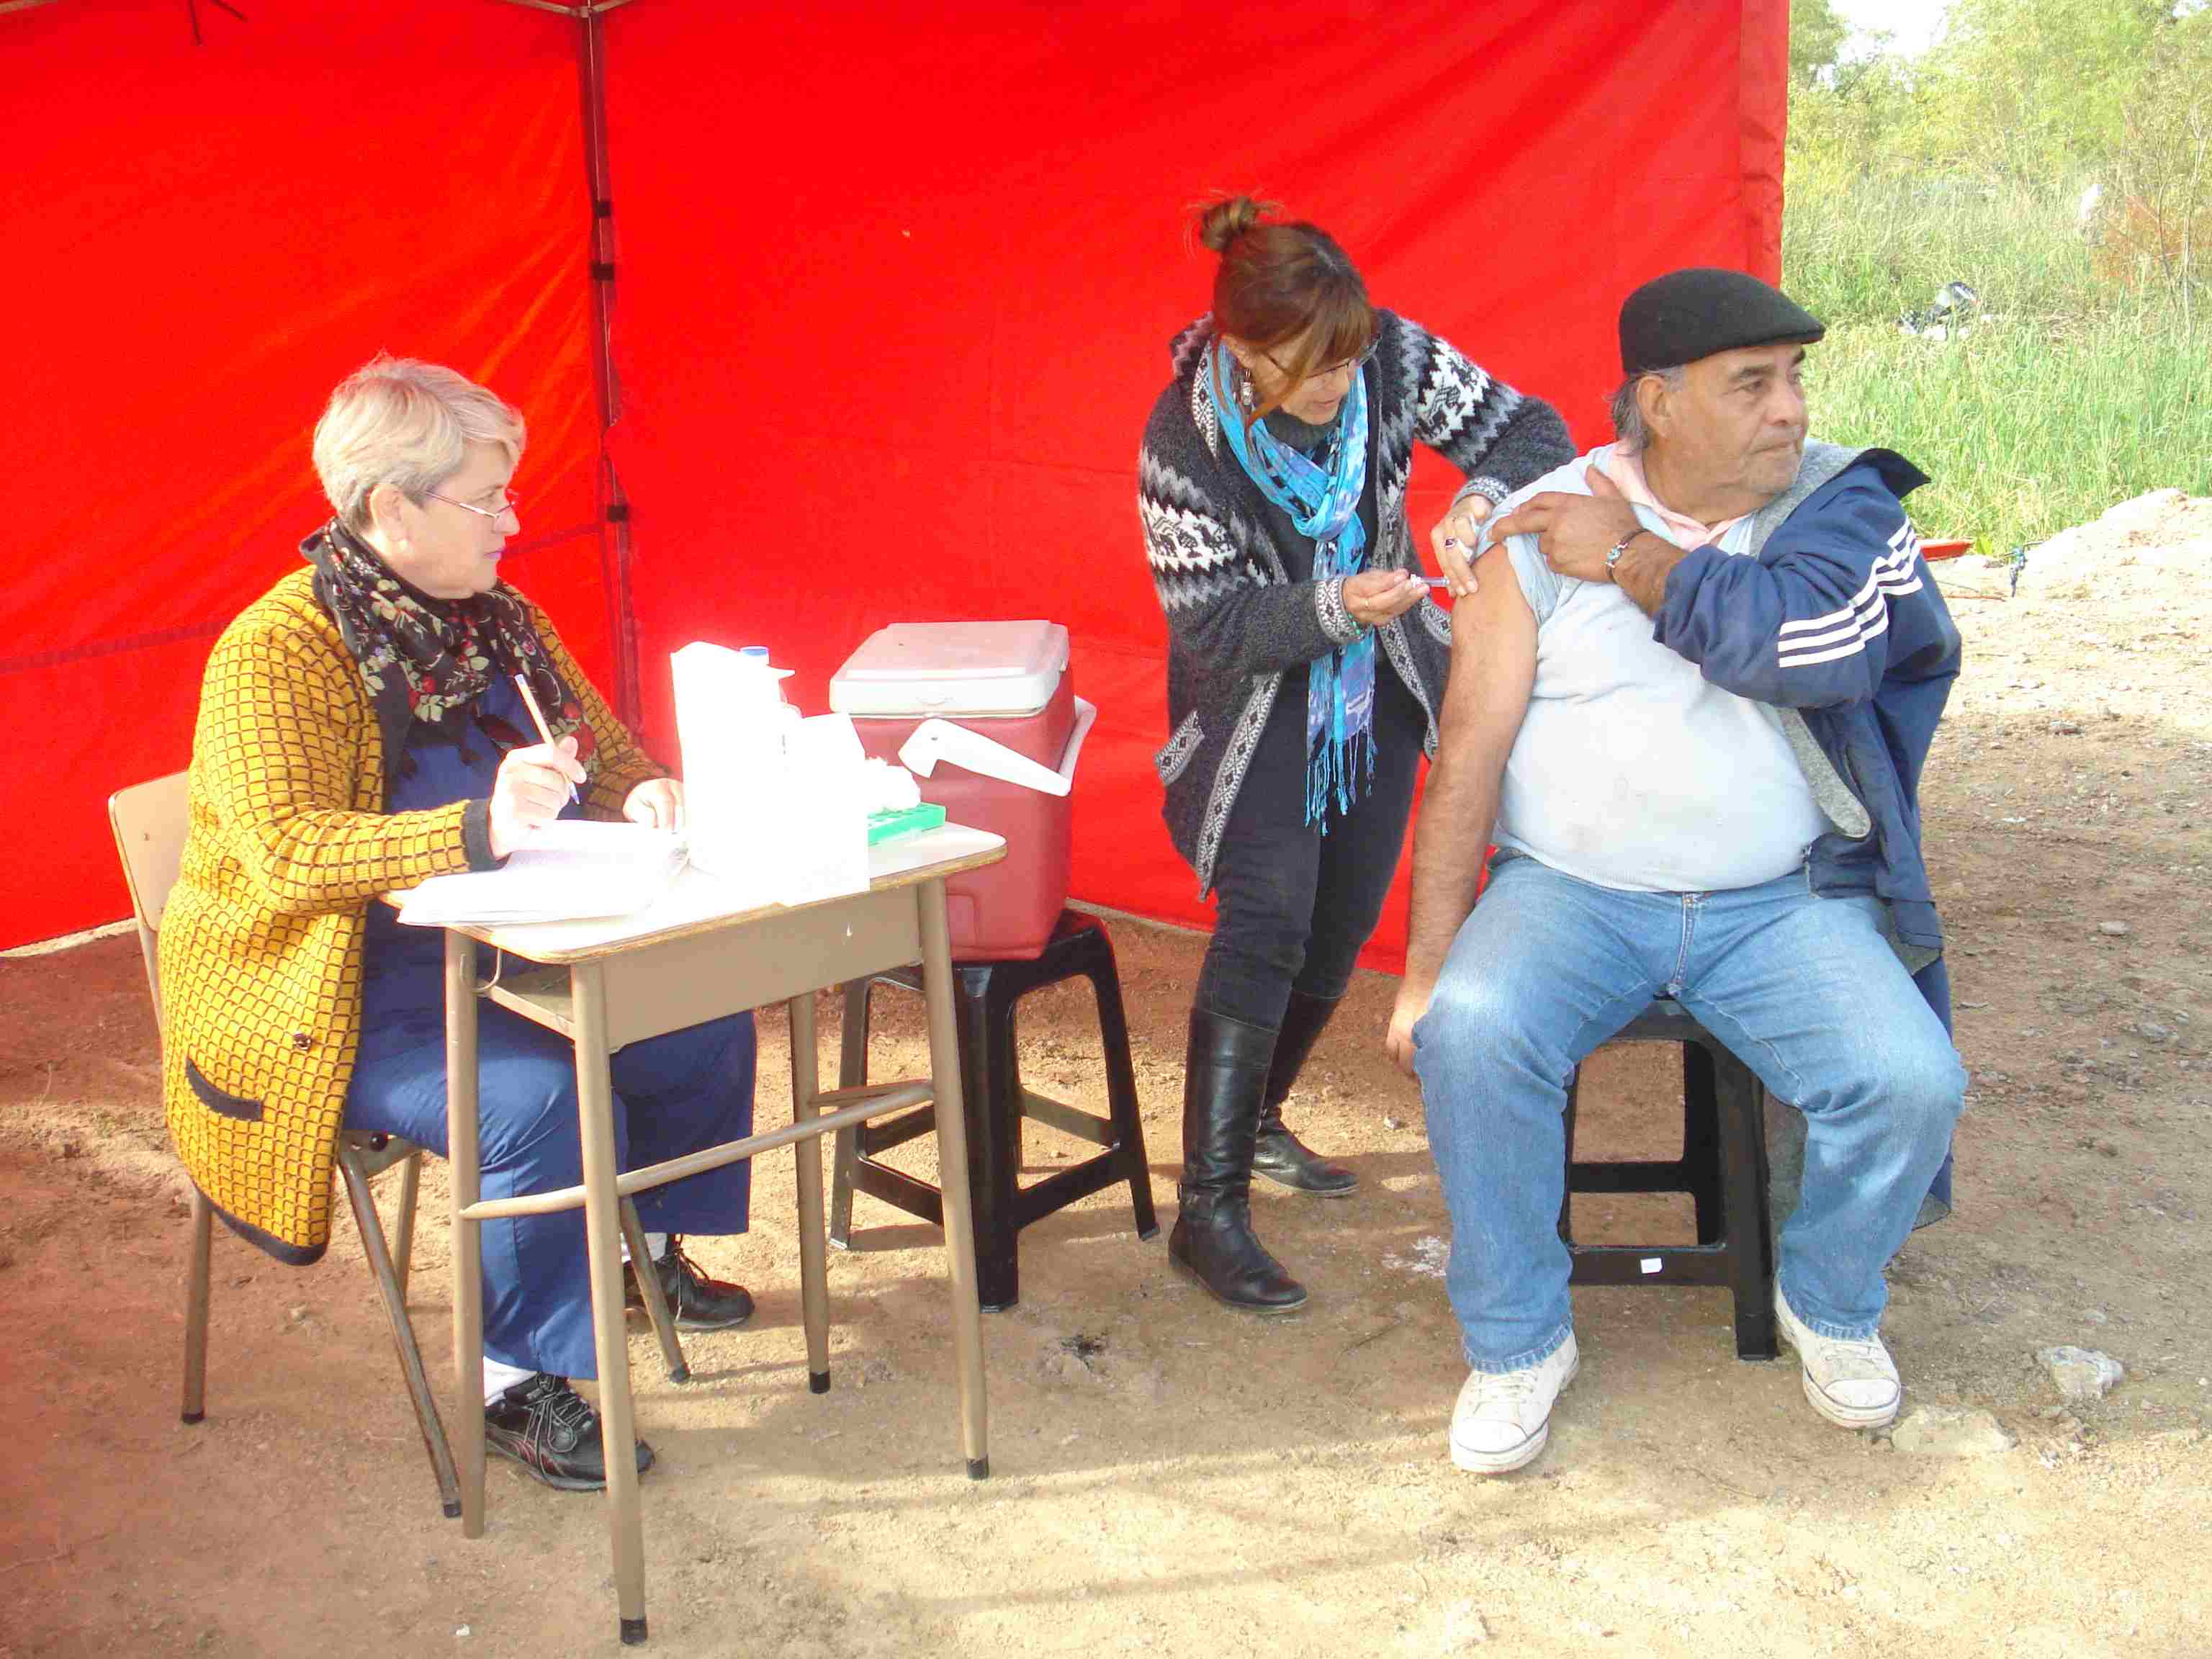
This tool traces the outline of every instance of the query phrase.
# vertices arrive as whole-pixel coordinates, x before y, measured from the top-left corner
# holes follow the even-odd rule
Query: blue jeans
[[[610,1057],[617,1168],[626,1171],[751,1133],[757,1043],[750,1012],[624,1046]],[[567,1040],[494,1004],[477,1010],[481,1193],[487,1199],[557,1189],[582,1183],[574,1046]],[[597,1376],[582,1210],[484,1222],[482,1231],[485,1352],[501,1362],[576,1379]],[[443,1012],[428,1008],[366,1026],[343,1117],[348,1129],[393,1133],[446,1156],[447,1145]],[[729,1234],[746,1230],[750,1164],[743,1161],[640,1194],[635,1203],[648,1231]]]
[[[1779,1279],[1792,1310],[1817,1334],[1850,1340],[1874,1334],[1887,1302],[1884,1267],[1903,1242],[1948,1151],[1967,1079],[1946,1030],[1884,939],[1875,898],[1815,896],[1802,871],[1753,888],[1712,893],[1644,893],[1607,889],[1568,877],[1529,857],[1506,858],[1455,941],[1415,1037],[1430,1140],[1454,1229],[1447,1286],[1472,1368],[1500,1372],[1534,1364],[1561,1346],[1571,1330],[1569,1254],[1556,1229],[1565,1188],[1565,1090],[1574,1068],[1661,994],[1674,998],[1807,1120],[1802,1198],[1779,1238]]]

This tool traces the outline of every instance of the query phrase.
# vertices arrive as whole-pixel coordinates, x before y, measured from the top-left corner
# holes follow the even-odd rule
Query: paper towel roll
[[[790,793],[785,741],[799,720],[799,712],[782,702],[779,684],[786,674],[723,647],[696,641],[672,654],[671,666],[693,863],[724,879],[753,879],[768,886],[775,857],[776,804]]]

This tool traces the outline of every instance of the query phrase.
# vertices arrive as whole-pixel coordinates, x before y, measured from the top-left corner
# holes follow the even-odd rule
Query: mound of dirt
[[[2048,600],[2076,601],[2087,598],[2095,586],[2113,586],[2133,595],[2165,591],[2179,593],[2193,586],[2200,590],[2212,568],[2212,497],[2193,497],[2177,489],[2150,492],[2115,506],[2094,522],[2069,529],[2028,552],[2018,581],[2017,598],[2032,605]]]

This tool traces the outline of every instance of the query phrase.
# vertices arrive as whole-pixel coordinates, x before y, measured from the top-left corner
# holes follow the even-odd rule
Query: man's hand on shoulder
[[[1682,550],[1662,537],[1643,527],[1629,501],[1608,476],[1593,464],[1584,472],[1592,493],[1588,497],[1552,491],[1533,497],[1493,528],[1493,535],[1528,534],[1536,538],[1539,550],[1550,568],[1563,577],[1594,583],[1614,582],[1646,615],[1655,615],[1664,601],[1666,578],[1684,556]]]
[[[1517,533],[1533,536],[1549,568],[1561,575],[1586,581],[1607,582],[1606,556],[1613,546],[1639,526],[1632,507],[1615,485],[1594,465],[1584,472],[1593,494],[1584,495],[1548,490],[1531,497],[1492,526],[1489,533],[1497,541]]]

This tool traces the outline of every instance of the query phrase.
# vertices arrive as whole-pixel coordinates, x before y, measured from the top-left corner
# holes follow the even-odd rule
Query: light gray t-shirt
[[[1695,665],[1652,639],[1653,623],[1616,585],[1563,578],[1547,567],[1532,537],[1515,536],[1506,543],[1510,562],[1538,623],[1536,673],[1530,702],[1504,772],[1495,841],[1565,873],[1607,887],[1641,891],[1716,891],[1759,885],[1802,866],[1808,848],[1829,826],[1784,736],[1779,711],[1708,684]],[[1545,490],[1588,495],[1583,470],[1610,446],[1571,462],[1524,488],[1504,505]],[[1738,520],[1717,545],[1732,555],[1747,551],[1753,522]],[[1645,527],[1674,540],[1655,513],[1638,509]]]

